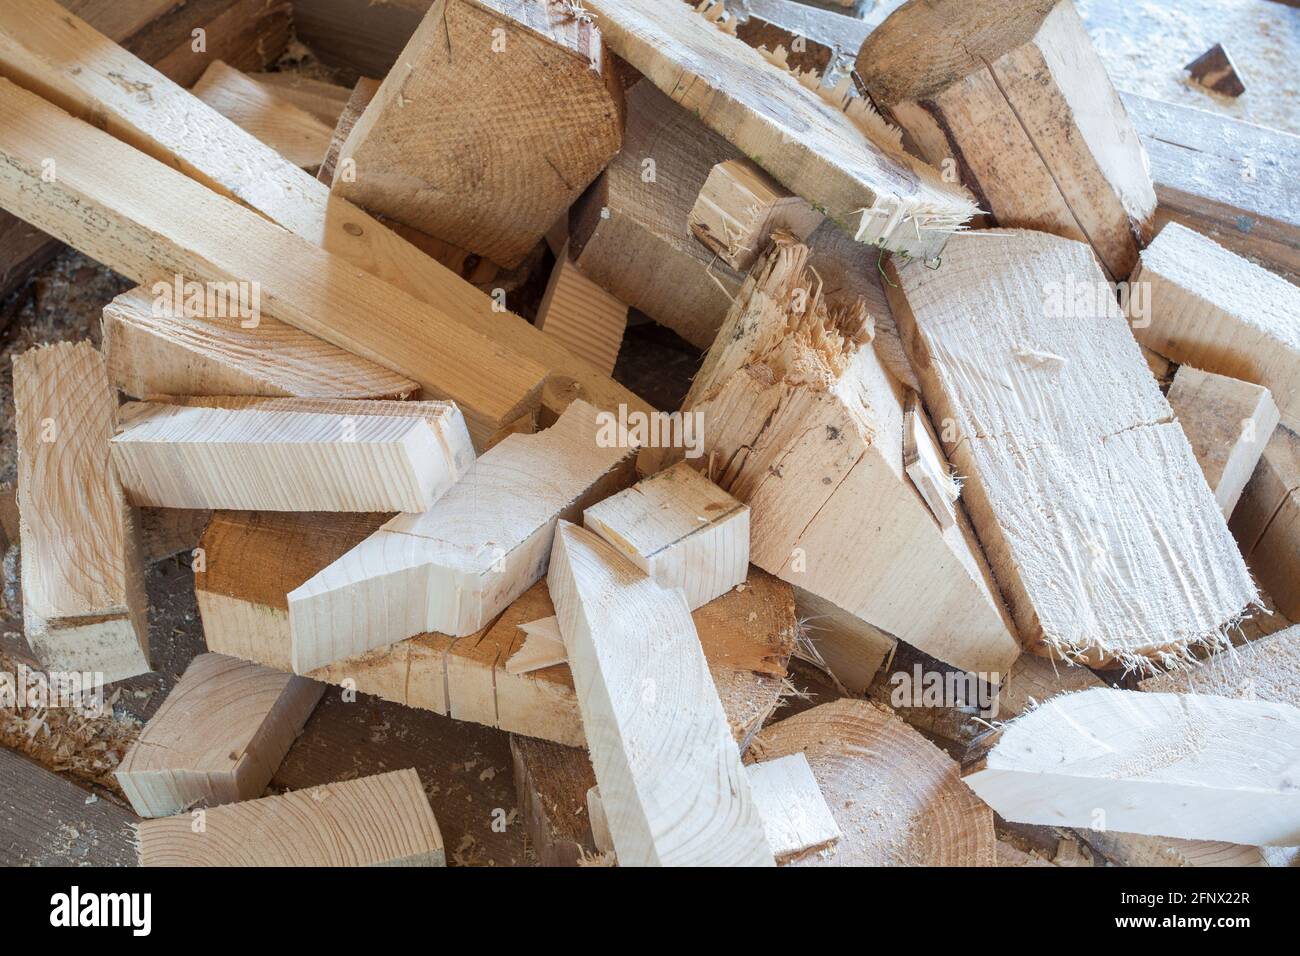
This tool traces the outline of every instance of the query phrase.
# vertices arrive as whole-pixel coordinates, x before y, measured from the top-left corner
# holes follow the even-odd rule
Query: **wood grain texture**
[[[280,98],[291,103],[315,117],[332,131],[350,97],[351,91],[348,87],[293,72],[257,72],[247,74],[250,79]]]
[[[557,530],[548,579],[575,682],[585,731],[613,842],[622,865],[774,865],[774,860],[683,595],[661,587],[595,535],[563,521]]]
[[[1284,425],[1279,425],[1274,431],[1232,515],[1230,528],[1246,560],[1282,615],[1291,621],[1300,617],[1300,436]]]
[[[806,754],[798,752],[770,760],[747,765],[746,769],[768,840],[779,862],[836,842],[840,837],[840,831],[812,772]]]
[[[606,373],[612,373],[617,360],[627,322],[628,306],[582,274],[568,254],[567,247],[558,254],[537,313],[537,327],[562,342],[568,350]]]
[[[839,830],[840,840],[825,850],[793,861],[792,865],[815,866],[994,866],[993,814],[962,784],[956,763],[917,732],[881,708],[867,701],[842,700],[822,705],[770,725],[756,736],[746,756],[749,761],[769,761],[803,752]]]
[[[149,672],[147,608],[137,524],[108,456],[116,405],[101,355],[87,342],[40,347],[15,356],[13,369],[17,465],[17,497],[20,515],[24,630],[34,653],[48,670],[101,672],[106,683]]]
[[[169,816],[195,806],[213,806],[260,797],[325,690],[323,684],[210,652],[196,657],[123,759],[114,775],[136,812],[143,817]]]
[[[1147,678],[1140,683],[1140,690],[1159,693],[1198,693],[1238,699],[1267,701],[1286,704],[1300,708],[1300,624],[1242,645],[1230,648],[1212,656],[1199,665]]]
[[[733,268],[745,273],[766,249],[773,231],[779,228],[801,241],[806,241],[825,218],[804,200],[786,191],[754,163],[747,160],[730,160],[714,165],[691,210],[689,224],[694,235]]]
[[[138,828],[141,866],[445,866],[446,854],[439,830],[416,771],[407,769],[205,810],[203,832],[193,832],[190,815],[143,821]]]
[[[357,164],[354,180],[335,179],[334,190],[363,207],[467,248],[509,267],[516,265],[618,151],[622,141],[622,94],[597,28],[568,5],[550,0],[436,0],[346,141],[341,155]],[[410,141],[424,142],[422,150],[409,150]]]
[[[1058,826],[1113,829],[1121,832],[1256,845],[1295,845],[1300,839],[1300,795],[1289,781],[1300,747],[1300,711],[1288,705],[1211,696],[1137,692],[1100,688],[1057,697],[1007,726],[981,768],[964,780],[1007,821]]]
[[[962,495],[1026,648],[1083,662],[1117,662],[1139,667],[1184,655],[1192,644],[1217,641],[1259,597],[1183,434],[1148,369],[1087,246],[1049,234],[997,229],[952,241],[939,271],[914,264],[887,267],[894,284],[886,289],[932,416],[943,424],[945,450],[965,481]],[[1105,294],[1078,296],[1089,288]]]

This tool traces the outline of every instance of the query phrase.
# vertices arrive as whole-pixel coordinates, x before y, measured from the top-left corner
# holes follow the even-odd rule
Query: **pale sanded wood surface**
[[[524,674],[568,661],[559,629],[557,618],[554,615],[517,625],[519,630],[525,634],[525,641],[510,655],[505,668],[508,673],[513,675]]]
[[[221,61],[213,61],[192,89],[192,93],[219,113],[273,149],[294,165],[312,172],[320,166],[330,143],[333,126],[260,84]]]
[[[690,212],[689,225],[694,235],[732,267],[743,272],[747,271],[765,250],[775,229],[782,230],[805,242],[825,218],[806,201],[786,191],[753,162],[746,160],[728,160],[713,167]]]
[[[1254,845],[1295,845],[1300,839],[1300,797],[1290,780],[1300,747],[1300,711],[1290,705],[1197,694],[1146,693],[1100,688],[1057,697],[1008,725],[980,768],[964,779],[1001,816],[1011,821]]]
[[[144,866],[445,866],[446,853],[439,830],[416,771],[407,769],[326,785],[311,789],[218,807],[204,812],[204,832],[193,832],[190,814],[144,821],[138,826],[140,863]]]
[[[247,74],[249,78],[278,97],[291,103],[314,116],[332,131],[350,96],[351,91],[348,87],[293,72],[256,72]]]
[[[773,865],[774,860],[688,608],[680,592],[664,589],[592,533],[563,521],[557,531],[548,579],[575,682],[584,727],[614,846],[623,865]]]
[[[116,406],[102,357],[88,342],[38,347],[15,357],[13,370],[17,466],[17,495],[22,539],[21,564],[24,630],[32,649],[47,670],[100,672],[106,682],[149,672],[147,607],[137,521],[110,462],[109,447]]]
[[[1279,425],[1274,431],[1232,515],[1230,528],[1246,560],[1282,615],[1292,621],[1300,617],[1300,436],[1284,425]]]
[[[143,817],[168,816],[196,806],[213,806],[260,797],[325,690],[323,684],[222,655],[209,653],[196,657],[123,759],[114,775],[136,812]]]
[[[1248,643],[1221,651],[1198,665],[1145,679],[1140,684],[1141,690],[1162,693],[1199,693],[1239,699],[1268,701],[1300,707],[1300,626],[1293,626]]]
[[[478,631],[545,573],[555,524],[560,517],[576,517],[584,506],[631,483],[635,450],[621,433],[603,441],[597,411],[585,402],[574,402],[552,427],[534,435],[512,435],[479,458],[459,482],[426,513],[399,516],[289,595],[295,670],[300,672],[429,630],[461,637]]]
[[[583,516],[584,527],[595,532],[664,587],[682,589],[692,611],[745,581],[749,566],[749,509],[682,461],[671,467],[587,508]]]
[[[574,354],[580,356],[594,367],[608,373],[613,372],[627,323],[628,306],[586,277],[570,258],[566,247],[558,255],[537,313],[537,327],[559,340]]]
[[[951,468],[938,445],[937,439],[917,395],[910,391],[905,401],[903,429],[903,458],[905,471],[940,525],[946,529],[957,522],[956,502],[960,493],[959,485],[952,479]]]
[[[762,762],[750,764],[746,767],[752,791],[770,844],[777,859],[782,860],[838,841],[840,832],[804,753],[798,752]]]
[[[824,851],[805,855],[791,865],[875,866],[994,866],[994,835],[992,813],[962,784],[956,763],[917,732],[884,709],[866,701],[842,700],[819,706],[767,726],[755,738],[746,756],[751,761],[767,761],[803,752],[840,832],[840,839]]]
[[[938,271],[917,263],[887,267],[894,284],[886,289],[932,416],[943,423],[945,451],[966,480],[961,494],[1026,647],[1096,664],[1112,660],[1145,668],[1167,656],[1177,658],[1198,642],[1217,642],[1259,597],[1186,439],[1152,377],[1087,245],[1024,230],[998,230],[953,239]],[[1068,289],[1077,290],[1063,309],[1059,297]],[[1079,296],[1079,289],[1101,290],[1099,295]]]

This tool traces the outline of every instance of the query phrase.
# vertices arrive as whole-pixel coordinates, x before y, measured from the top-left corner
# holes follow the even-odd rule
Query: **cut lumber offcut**
[[[737,14],[746,13],[747,18],[736,23],[736,36],[753,48],[764,47],[771,52],[781,46],[787,53],[787,64],[801,72],[812,71],[822,74],[840,57],[854,58],[872,27],[862,20],[813,9],[796,0],[744,0],[743,9],[736,9]]]
[[[141,532],[141,550],[146,563],[151,564],[180,553],[193,551],[212,517],[211,512],[206,510],[150,508],[139,509]]]
[[[886,661],[892,657],[897,647],[897,639],[812,592],[796,587],[795,596],[800,628],[800,656],[808,658],[818,667],[829,673],[850,696],[863,696]]]
[[[1117,865],[1131,867],[1249,867],[1290,866],[1295,852],[1289,848],[1247,846],[1219,841],[1189,840],[1096,830],[1082,830],[1079,834],[1093,849]]]
[[[960,494],[960,486],[953,480],[950,467],[943,455],[928,419],[915,392],[909,392],[905,402],[903,430],[903,454],[904,468],[917,491],[923,498],[942,528],[954,526],[957,519],[955,504]]]
[[[457,637],[472,634],[490,623],[511,602],[545,574],[557,519],[577,516],[585,506],[631,483],[636,444],[604,414],[576,400],[552,427],[535,435],[511,435],[484,454],[434,507],[418,515],[397,515],[372,536],[288,595],[297,673],[432,630]]]
[[[808,851],[824,847],[839,840],[840,831],[812,772],[806,754],[799,752],[746,766],[750,785],[768,840],[778,861],[783,861]]]
[[[1284,425],[1279,425],[1274,431],[1232,515],[1230,528],[1248,564],[1282,615],[1292,621],[1300,619],[1300,436]]]
[[[600,34],[590,18],[559,0],[435,0],[342,148],[342,157],[355,163],[355,179],[335,179],[334,189],[360,206],[462,246],[509,267],[516,266],[617,152],[622,142],[622,94]]]
[[[1139,686],[1142,691],[1162,693],[1198,693],[1245,700],[1256,700],[1287,704],[1300,709],[1300,624],[1213,655],[1197,666],[1180,669],[1143,680]]]
[[[623,866],[774,865],[773,855],[683,594],[659,585],[595,534],[562,520],[556,532],[548,579],[577,690],[582,720],[615,849]]]
[[[1285,704],[1230,699],[1211,695],[1148,693],[1100,688],[1057,697],[1009,724],[978,770],[964,777],[966,783],[1003,818],[1015,822],[1256,845],[1300,845],[1300,793],[1292,780],[1300,752],[1300,710]]]
[[[599,793],[599,786],[593,786],[586,791],[586,804],[593,841],[596,848],[602,854],[615,854],[615,849],[612,837]]]
[[[1235,64],[1222,44],[1216,42],[1211,48],[1186,65],[1185,69],[1193,81],[1208,89],[1229,97],[1238,97],[1246,91],[1246,86]]]
[[[683,589],[690,609],[696,609],[745,581],[749,566],[749,509],[682,461],[586,509],[582,522],[663,587]]]
[[[819,95],[815,77],[793,75],[683,4],[643,0],[588,0],[585,7],[595,14],[608,46],[709,127],[724,136],[792,192],[804,198],[863,242],[924,259],[936,257],[949,237],[977,212],[974,203],[962,188],[945,182],[937,171],[905,154],[898,131],[883,121],[864,99],[853,100],[848,112]]]
[[[1300,288],[1243,259],[1192,230],[1173,222],[1166,225],[1144,254],[1131,279],[1131,286],[1145,287],[1147,315],[1137,314],[1132,297],[1129,301],[1134,334],[1141,343],[1173,361],[1268,387],[1281,414],[1281,422],[1293,430],[1300,428],[1300,328],[1295,319],[1300,313]]]
[[[348,267],[340,259],[5,80],[0,80],[0,158],[0,204],[138,283],[176,275],[201,283],[252,283],[270,315],[417,380],[428,397],[456,400],[479,447],[485,447],[498,432],[537,409],[545,370],[369,274]],[[56,162],[57,177],[41,177],[49,158]]]
[[[537,327],[559,340],[572,352],[603,372],[612,373],[617,359],[628,319],[628,306],[586,277],[570,258],[566,245],[557,256],[537,314]]]
[[[78,116],[106,127],[112,134],[208,186],[233,197],[298,236],[335,254],[330,266],[302,266],[322,292],[338,300],[355,266],[430,306],[441,319],[449,319],[494,342],[503,360],[525,354],[549,371],[543,402],[555,416],[575,397],[614,411],[620,404],[649,413],[650,406],[516,314],[503,310],[492,298],[297,167],[178,86],[48,0],[30,0],[20,7],[0,4],[0,73]],[[342,311],[365,318],[366,327],[388,327],[392,306],[385,295],[360,295]],[[419,354],[436,350],[403,336],[405,351]],[[282,264],[294,257],[267,253],[262,260]],[[189,30],[184,31],[185,54],[192,61],[202,60],[190,51]],[[158,177],[142,172],[140,181],[159,189]],[[356,331],[357,321],[340,322],[340,328]],[[209,225],[211,217],[200,213],[195,219]],[[269,309],[276,318],[295,323]],[[320,334],[336,345],[341,340]],[[78,69],[62,68],[73,61]]]
[[[328,400],[251,398],[216,407],[156,402],[131,402],[121,408],[111,446],[112,458],[129,500],[137,506],[180,508],[287,511],[426,512],[471,466],[475,455],[462,416],[454,404],[443,402],[341,402]]]
[[[192,93],[219,113],[273,149],[294,165],[313,172],[320,166],[329,146],[334,127],[217,59],[212,62],[192,89]]]
[[[912,0],[895,11],[866,38],[857,58],[857,72],[873,101],[909,133],[921,156],[932,164],[954,170],[1001,226],[1033,228],[1089,243],[1112,280],[1126,279],[1150,235],[1156,199],[1143,146],[1072,3],[1067,0],[1016,0],[1002,4],[969,3],[964,0]]]
[[[1059,694],[1105,686],[1103,681],[1089,667],[1073,666],[1038,655],[1024,654],[1016,661],[1007,677],[998,685],[997,702],[997,717],[1006,719],[1023,713]]]
[[[159,295],[166,282],[149,289],[140,286],[121,294],[104,307],[102,327],[103,348],[112,385],[133,397],[225,395],[287,396],[332,399],[405,399],[419,392],[419,384],[277,320],[262,316],[254,328],[245,327],[241,318],[212,318],[165,306]]]
[[[1225,376],[1204,372],[1189,365],[1181,365],[1166,396],[1226,519],[1230,516],[1279,421],[1279,412],[1267,388]]]
[[[246,75],[252,80],[278,97],[309,113],[333,130],[352,92],[348,87],[325,81],[311,78],[295,72],[254,72]]]
[[[353,128],[378,90],[381,81],[365,76],[359,77],[337,119],[327,150],[317,174],[317,180],[330,187],[334,180],[342,153],[342,148]],[[355,169],[352,165],[344,175],[355,176]]]
[[[587,803],[587,793],[596,786],[595,775],[585,747],[572,747],[513,734],[510,738],[512,765],[518,804],[530,843],[542,867],[574,867],[590,861],[590,857],[602,852],[595,844]]]
[[[138,526],[110,461],[109,448],[116,406],[102,357],[88,342],[37,347],[13,357],[13,385],[17,450],[17,496],[20,524],[24,631],[33,652],[47,670],[100,673],[106,683],[149,672],[147,607]]]
[[[1155,223],[1158,230],[1171,220],[1193,228],[1234,252],[1263,263],[1295,283],[1300,282],[1300,192],[1293,187],[1300,178],[1300,136],[1241,122],[1220,114],[1167,103],[1124,92],[1120,95],[1138,130],[1148,154],[1158,202]]]
[[[524,674],[559,664],[567,663],[567,656],[559,630],[558,619],[552,616],[517,625],[518,629],[526,635],[524,643],[508,657],[505,667],[506,673],[513,675]]]
[[[713,167],[691,210],[689,224],[694,235],[733,268],[745,273],[766,249],[773,231],[780,229],[805,242],[825,218],[806,201],[786,191],[758,166],[749,160],[726,160]]]
[[[929,410],[943,425],[945,450],[965,481],[962,496],[1026,648],[1082,663],[1149,668],[1185,657],[1192,645],[1217,642],[1260,597],[1178,424],[1139,351],[1101,271],[1086,245],[1048,234],[1021,230],[990,230],[950,241],[940,270],[919,263],[889,264],[887,293]]]
[[[696,461],[712,463],[713,481],[750,508],[750,560],[766,570],[950,664],[970,671],[1006,673],[1020,649],[967,519],[943,530],[907,477],[903,465],[903,393],[870,346],[870,324],[860,302],[832,310],[820,296],[805,246],[778,241],[748,278],[683,404],[685,413],[702,416],[705,455]],[[642,453],[639,469],[652,473],[662,464],[654,448]]]
[[[204,827],[197,833],[189,814],[140,822],[138,828],[140,865],[145,866],[178,866],[241,867],[446,866],[446,855],[439,829],[416,771],[406,769],[204,810]]]
[[[260,797],[324,692],[324,684],[219,654],[205,653],[193,659],[181,679],[142,731],[114,774],[136,813],[143,817],[168,816],[196,806],[213,806]]]
[[[823,851],[803,855],[791,865],[868,866],[994,866],[995,841],[992,813],[962,784],[955,761],[886,710],[867,701],[841,700],[825,704],[769,725],[753,739],[746,760],[765,762],[803,752],[839,831],[841,839]]]

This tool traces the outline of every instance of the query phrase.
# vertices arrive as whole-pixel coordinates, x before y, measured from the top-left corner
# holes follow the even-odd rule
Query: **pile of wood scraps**
[[[28,0],[0,8],[0,206],[25,240],[3,264],[25,273],[64,243],[125,278],[92,340],[49,342],[13,355],[15,494],[24,659],[12,669],[50,691],[89,676],[74,704],[102,706],[78,724],[0,699],[0,742],[95,786],[107,862],[162,866],[443,866],[477,862],[475,846],[514,839],[519,863],[632,866],[1294,864],[1300,837],[1300,427],[1300,185],[1271,169],[1241,178],[1226,143],[1294,164],[1293,136],[1117,91],[1072,0],[908,0],[861,19],[861,4],[780,0],[430,0],[381,11],[350,40],[331,17],[357,2],[103,4],[89,0]],[[467,773],[494,743],[503,765],[471,770],[517,803],[451,785],[384,742],[419,722]],[[385,719],[335,747],[346,762],[310,780],[288,773],[324,715],[384,707]],[[203,641],[162,661],[156,597],[160,567],[191,587]],[[67,858],[21,808],[24,759],[0,750],[0,825],[32,830],[30,862]],[[151,672],[165,677],[143,720],[106,729],[122,690]],[[307,76],[276,62],[293,29],[332,65]],[[659,369],[644,330],[657,326],[685,363]],[[187,53],[166,38],[210,25],[214,49]],[[628,384],[650,380],[684,400],[659,409]],[[1190,175],[1173,148],[1204,150]],[[75,817],[75,793],[51,802]]]

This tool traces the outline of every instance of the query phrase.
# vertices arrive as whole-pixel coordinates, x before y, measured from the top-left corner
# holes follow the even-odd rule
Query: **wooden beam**
[[[966,784],[1008,821],[1256,845],[1293,845],[1300,841],[1300,795],[1288,781],[1300,753],[1300,710],[1287,705],[1203,695],[1146,693],[1100,688],[1058,697],[1008,725],[979,770],[965,777]]]
[[[14,403],[18,453],[17,492],[21,526],[24,630],[34,653],[48,670],[101,672],[106,683],[149,672],[147,606],[136,522],[109,459],[109,447],[116,405],[101,356],[88,342],[75,345],[64,343],[29,350],[14,358]]]
[[[1239,699],[1268,701],[1300,708],[1300,625],[1296,625],[1237,647],[1230,648],[1212,656],[1197,666],[1176,670],[1143,680],[1139,686],[1142,691],[1162,693],[1199,693]]]
[[[319,168],[329,146],[334,123],[327,123],[219,60],[212,62],[192,89],[193,95],[282,155],[287,160],[311,173]]]
[[[725,161],[713,167],[690,212],[689,225],[693,234],[734,269],[746,272],[766,249],[773,231],[778,228],[801,241],[806,241],[825,218],[804,200],[786,191],[756,164],[748,160],[738,159]]]
[[[888,265],[892,308],[933,417],[944,422],[944,447],[965,482],[962,495],[1026,648],[1081,662],[1150,667],[1152,662],[1185,654],[1196,643],[1217,641],[1259,597],[1184,436],[1132,338],[1109,285],[1086,245],[1051,235],[1020,230],[999,230],[953,239],[939,271],[918,264]]]
[[[682,461],[625,491],[590,506],[583,514],[584,527],[598,534],[625,557],[665,588],[682,589],[692,611],[744,582],[749,569],[749,509]]]
[[[181,87],[187,88],[196,82],[211,62],[220,59],[236,69],[247,71],[261,70],[276,62],[288,48],[293,33],[292,10],[288,0],[187,0],[122,43],[125,48]],[[195,49],[195,29],[203,29],[204,43],[202,49]]]
[[[1038,229],[1090,243],[1109,276],[1122,281],[1133,268],[1140,248],[1150,239],[1156,200],[1141,142],[1072,3],[1055,0],[1022,0],[997,6],[913,0],[896,10],[867,37],[857,57],[857,72],[873,100],[909,133],[920,154],[929,162],[956,172],[1001,226]]]
[[[623,865],[774,865],[773,857],[682,594],[662,588],[594,534],[563,521],[557,530],[548,579],[574,677],[587,740],[616,850]]]
[[[142,731],[116,771],[116,778],[135,811],[142,817],[168,816],[196,806],[213,806],[259,797],[323,694],[325,685],[219,654],[207,653],[194,658],[177,684]]]
[[[112,385],[133,397],[233,395],[335,399],[406,399],[420,391],[418,383],[277,320],[263,315],[255,328],[245,328],[240,318],[213,318],[164,307],[164,300],[141,285],[114,298],[103,310],[102,333],[103,349]]]
[[[824,704],[765,727],[753,740],[746,758],[752,761],[773,761],[802,751],[841,835],[838,842],[826,850],[804,856],[793,865],[816,866],[993,866],[995,841],[992,813],[961,783],[956,762],[886,710],[867,701],[841,700]]]
[[[573,403],[552,427],[534,436],[512,435],[479,458],[458,483],[426,513],[396,516],[365,541],[290,594],[289,605],[294,644],[294,669],[298,673],[430,630],[461,637],[480,630],[545,573],[556,520],[575,516],[588,504],[631,483],[634,448],[623,434],[605,435],[597,411],[582,401]]]
[[[815,9],[795,0],[746,0],[742,8],[735,12],[747,14],[747,18],[737,23],[736,36],[752,47],[763,46],[774,52],[779,45],[787,51],[789,65],[801,71],[811,70],[823,74],[840,57],[854,58],[870,30],[870,25],[865,21]]]
[[[683,4],[640,0],[591,0],[585,6],[595,14],[609,47],[687,109],[695,111],[706,126],[719,132],[786,187],[841,224],[859,240],[928,260],[938,254],[949,235],[976,212],[965,190],[943,181],[937,172],[904,153],[897,131],[890,128],[860,99],[852,116],[814,92],[815,86],[776,65]]]
[[[751,507],[750,559],[759,566],[880,629],[954,665],[973,671],[1005,673],[1020,650],[971,529],[965,520],[944,531],[903,472],[903,393],[869,346],[871,327],[861,304],[832,311],[818,294],[806,247],[780,241],[751,274],[694,381],[682,408],[703,423],[704,458],[719,486]],[[658,470],[654,449],[646,451],[638,465],[644,473]]]
[[[1142,344],[1176,362],[1268,387],[1281,413],[1281,421],[1293,430],[1300,428],[1300,336],[1292,319],[1300,310],[1300,288],[1230,252],[1209,239],[1177,223],[1168,224],[1142,256],[1141,264],[1132,277],[1133,285],[1144,292],[1145,303],[1130,297],[1129,308],[1134,334]]]
[[[131,503],[151,507],[288,511],[425,511],[463,475],[475,458],[463,418],[454,404],[439,402],[338,402],[333,400],[252,398],[211,405],[150,402],[129,403],[121,408],[111,447],[113,462]]]
[[[294,72],[256,72],[247,74],[249,78],[265,89],[272,91],[276,96],[291,103],[315,117],[333,131],[352,93],[349,87],[313,78]]]
[[[436,0],[346,141],[341,154],[355,164],[355,178],[335,177],[334,190],[358,205],[467,248],[509,267],[516,266],[617,152],[622,142],[622,93],[598,31],[587,16],[577,16],[569,5],[549,0]],[[425,144],[420,151],[407,148],[412,136]],[[480,135],[485,121],[495,130],[492,137]]]
[[[188,815],[143,821],[138,828],[141,866],[446,866],[446,854],[438,827],[416,771],[407,769],[204,810],[201,830]]]
[[[1279,421],[1279,412],[1267,388],[1225,376],[1204,372],[1189,365],[1179,367],[1166,398],[1175,413],[1209,485],[1226,518],[1230,516],[1266,445]]]
[[[606,373],[612,373],[617,360],[628,318],[628,306],[586,277],[570,258],[567,246],[558,254],[537,313],[537,327],[562,342],[567,349]]]
[[[652,409],[632,393],[576,357],[521,317],[502,309],[499,303],[321,184],[162,75],[126,53],[85,24],[71,19],[47,0],[33,0],[18,7],[0,9],[0,72],[80,117],[106,124],[115,136],[240,201],[294,233],[422,301],[442,315],[492,339],[501,355],[526,353],[549,370],[544,402],[551,415],[558,415],[573,398],[582,398],[600,407],[616,411],[620,404],[649,413]],[[384,313],[372,299],[354,311]],[[56,64],[75,60],[80,70],[59,70]],[[328,274],[340,275],[351,271],[341,263]],[[135,94],[141,83],[151,91],[146,99]],[[244,66],[225,55],[231,66]],[[190,0],[188,8],[205,0]]]

